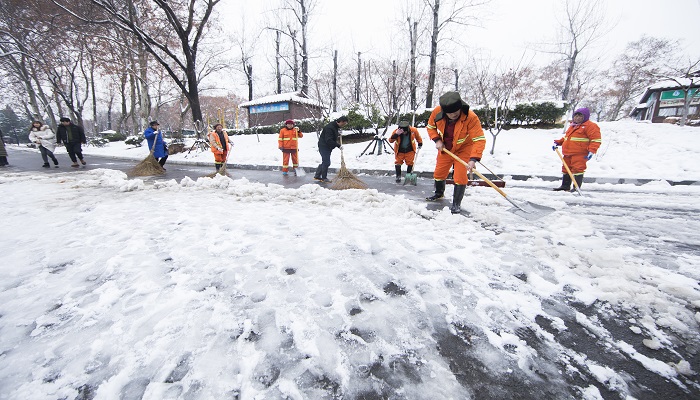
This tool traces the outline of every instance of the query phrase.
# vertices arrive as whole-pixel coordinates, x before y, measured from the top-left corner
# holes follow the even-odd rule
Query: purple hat
[[[573,115],[579,114],[583,115],[584,119],[582,122],[585,122],[589,120],[590,116],[590,112],[588,108],[583,107],[583,108],[576,109]]]

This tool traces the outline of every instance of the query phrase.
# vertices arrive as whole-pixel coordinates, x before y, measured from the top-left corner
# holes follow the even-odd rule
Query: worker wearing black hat
[[[438,153],[434,172],[435,188],[435,194],[425,199],[429,201],[436,201],[443,198],[446,185],[446,179],[451,168],[454,168],[454,184],[453,203],[451,209],[451,213],[461,213],[461,202],[468,182],[467,172],[475,167],[475,162],[480,160],[485,147],[486,141],[479,119],[457,92],[447,92],[440,97],[438,106],[432,111],[427,124],[427,131],[430,137],[435,143]],[[467,163],[467,168],[448,154],[443,152],[443,148],[448,150]]]

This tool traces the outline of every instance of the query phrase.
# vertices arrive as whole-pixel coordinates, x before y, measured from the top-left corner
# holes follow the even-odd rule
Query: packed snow
[[[625,359],[691,397],[699,392],[697,355],[687,349],[700,346],[700,257],[699,186],[672,186],[663,180],[699,180],[700,129],[657,124],[620,122],[601,124],[604,145],[589,165],[587,177],[656,179],[645,186],[586,183],[587,197],[544,191],[538,177],[504,189],[515,197],[558,209],[547,218],[532,222],[508,212],[509,205],[490,188],[471,188],[463,204],[468,217],[427,209],[425,203],[372,190],[333,191],[312,183],[294,189],[219,176],[176,180],[131,179],[118,170],[99,169],[50,174],[0,171],[2,219],[0,266],[0,399],[289,399],[374,398],[419,399],[521,398],[631,398],[644,384],[614,361]],[[515,129],[499,134],[494,155],[484,154],[483,164],[503,175],[559,176],[560,162],[550,145],[562,132]],[[234,136],[230,164],[280,165],[281,159],[274,135]],[[358,157],[368,143],[346,144],[344,154],[349,168],[393,170],[392,155]],[[87,147],[84,153],[143,159],[148,148],[127,149],[121,142],[102,148]],[[301,165],[310,169],[320,162],[314,131],[300,139]],[[612,226],[624,206],[650,209],[644,220],[626,220],[626,226]],[[436,152],[422,128],[425,144],[416,169],[430,171]],[[170,161],[213,163],[210,152],[172,155]],[[683,240],[692,248],[680,254],[666,254],[666,247]],[[588,350],[567,344],[567,336],[575,335]],[[340,152],[333,152],[332,167],[340,164]],[[656,236],[641,235],[653,228]],[[620,333],[606,322],[619,324]]]

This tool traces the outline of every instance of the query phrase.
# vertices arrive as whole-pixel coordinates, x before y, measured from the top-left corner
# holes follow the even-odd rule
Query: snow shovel
[[[406,185],[407,183],[411,183],[412,185],[417,186],[417,174],[416,172],[412,172],[410,173],[406,173],[403,185]],[[414,158],[414,162],[413,167],[414,167],[413,171],[415,171],[415,165],[420,151],[419,147]]]
[[[476,175],[499,193],[509,202],[514,206],[509,211],[528,220],[536,220],[555,211],[555,209],[550,207],[535,204],[530,202],[526,202],[519,204],[509,198],[504,191],[503,191],[481,173],[475,169],[471,169]],[[445,149],[441,150],[455,159],[455,160],[468,167],[468,164],[448,150]]]
[[[581,196],[582,194],[579,187],[577,182],[576,181],[573,174],[564,159],[558,147],[556,147],[555,150],[562,162],[567,172],[570,177],[575,188],[578,194]]]
[[[302,177],[306,176],[306,174],[304,170],[301,166],[299,166],[295,168],[294,169],[295,175],[298,176]],[[296,151],[297,157],[297,164],[299,165],[299,153],[298,132],[299,132],[298,128],[295,128],[295,135],[297,143],[297,147]]]

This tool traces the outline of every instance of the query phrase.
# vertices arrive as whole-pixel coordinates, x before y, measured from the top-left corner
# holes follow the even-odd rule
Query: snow
[[[602,146],[589,164],[586,176],[617,183],[619,179],[635,180],[646,179],[664,181],[700,180],[700,163],[692,161],[700,152],[698,128],[630,121],[599,123],[603,137]],[[551,149],[554,140],[563,137],[561,129],[539,130],[520,128],[501,132],[497,137],[494,155],[490,154],[494,138],[486,131],[487,143],[482,163],[496,173],[507,177],[515,175],[532,176],[532,183],[537,184],[537,177],[550,176],[561,176],[561,161]],[[281,166],[281,154],[277,148],[277,135],[236,135],[231,137],[234,147],[228,163],[235,164]],[[380,156],[369,155],[374,145],[366,142],[355,144],[347,144],[345,156],[349,168],[387,171],[393,174],[393,155],[389,153]],[[118,141],[102,148],[87,147],[85,153],[129,158],[141,160],[148,154],[148,148],[145,144],[137,149]],[[299,159],[302,167],[315,169],[321,161],[317,148],[316,132],[306,132],[299,142],[300,148]],[[431,144],[425,128],[418,129],[427,145],[423,147],[416,162],[416,171],[432,171],[437,150]],[[188,163],[213,163],[212,152],[190,152],[171,155],[168,159]],[[334,151],[331,157],[332,167],[340,165],[340,151]],[[56,150],[60,154],[66,150],[60,148]],[[392,127],[384,138],[389,137]],[[369,144],[369,149],[360,157]]]
[[[322,104],[317,100],[312,99],[305,97],[300,96],[295,92],[290,93],[283,93],[266,96],[257,99],[242,103],[239,106],[240,108],[253,106],[257,105],[268,104],[286,101],[291,101],[302,104],[305,104],[322,107]]]
[[[627,356],[643,368],[683,388],[698,370],[675,350],[679,336],[697,344],[700,319],[699,256],[685,253],[669,267],[648,256],[647,249],[610,233],[603,217],[596,217],[539,188],[553,185],[537,177],[505,188],[520,199],[534,201],[559,210],[545,220],[529,222],[507,212],[508,205],[486,188],[477,188],[465,203],[469,218],[426,209],[424,203],[371,190],[332,191],[311,183],[296,189],[223,177],[174,180],[130,179],[116,170],[97,169],[55,174],[3,172],[0,176],[0,204],[4,229],[0,235],[0,399],[113,398],[174,399],[355,398],[371,393],[421,399],[475,397],[463,387],[463,374],[536,386],[547,374],[546,390],[573,385],[563,375],[589,376],[576,387],[578,398],[601,399],[601,388],[632,397],[627,372],[564,346],[559,339],[573,327],[581,327],[605,348]],[[640,205],[698,212],[698,186],[671,186],[664,180],[699,180],[700,131],[696,128],[628,122],[602,123],[603,146],[589,165],[588,177],[658,180],[642,186],[601,183],[585,184],[592,197],[579,199],[579,205],[625,206],[632,195]],[[503,175],[558,176],[561,166],[550,145],[562,132],[518,129],[499,134],[494,157],[485,153],[483,164]],[[232,163],[278,166],[281,160],[274,136],[233,136]],[[652,222],[658,225],[658,243],[669,242],[697,230],[698,222],[668,214],[661,219],[631,222],[632,232]],[[392,171],[392,155],[358,157],[368,143],[345,145],[348,167]],[[102,148],[86,147],[86,153],[143,159],[148,148],[127,149],[121,142]],[[313,167],[320,162],[314,132],[301,139],[301,166]],[[620,321],[630,337],[618,340],[599,319],[622,309],[632,314]],[[436,149],[427,140],[416,169],[431,171]],[[183,162],[213,162],[210,152],[170,156]],[[563,306],[562,298],[601,311],[592,316]],[[455,341],[468,344],[450,360],[448,350]],[[456,373],[464,361],[474,365],[475,371]],[[340,152],[333,152],[332,166],[340,164]],[[672,361],[654,355],[663,351],[674,356]]]

